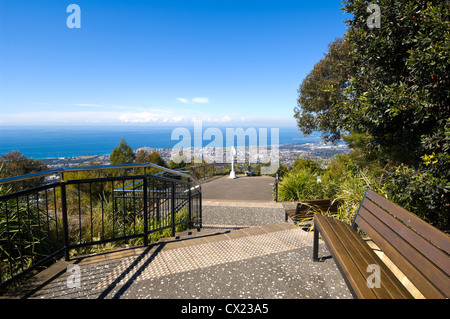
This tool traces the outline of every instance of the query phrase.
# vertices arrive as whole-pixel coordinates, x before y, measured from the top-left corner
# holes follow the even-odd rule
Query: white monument
[[[234,169],[234,158],[236,154],[236,150],[234,146],[231,149],[232,157],[231,166],[231,170],[229,178],[235,179],[236,177],[236,175]]]

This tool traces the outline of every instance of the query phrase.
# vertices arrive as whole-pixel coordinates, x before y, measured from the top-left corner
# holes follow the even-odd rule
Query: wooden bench
[[[296,209],[289,209],[285,210],[285,221],[287,221],[289,217],[295,222],[301,221],[303,219],[309,218],[313,218],[315,213],[320,210],[321,211],[333,213],[337,213],[338,209],[338,201],[331,199],[319,199],[317,200],[310,200],[302,201],[297,203]]]
[[[358,234],[357,229],[362,230],[386,255],[410,281],[425,298],[435,299],[450,298],[450,237],[411,213],[371,190],[367,189],[354,220],[351,226],[335,219],[318,214],[314,215],[314,232],[313,261],[321,261],[318,256],[319,234],[320,233],[354,297],[360,298],[400,299],[413,297],[392,272],[362,238]]]

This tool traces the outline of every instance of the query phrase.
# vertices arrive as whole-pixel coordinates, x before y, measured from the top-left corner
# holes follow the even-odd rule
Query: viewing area
[[[2,229],[0,267],[2,298],[86,299],[195,298],[340,299],[363,298],[448,298],[449,278],[449,237],[371,191],[367,192],[353,226],[363,230],[378,247],[371,245],[354,228],[317,212],[318,207],[332,215],[337,211],[337,203],[331,200],[296,203],[275,202],[277,182],[274,177],[239,175],[235,178],[215,175],[214,165],[207,164],[181,170],[171,170],[147,163],[145,164],[78,168],[41,173],[0,180],[2,186],[18,183],[24,186],[32,180],[40,179],[40,185],[18,190],[0,197],[0,212],[6,221]],[[416,290],[411,290],[391,267],[384,264],[387,259],[379,255],[381,249],[407,276],[411,275]],[[293,221],[300,214],[314,219],[314,232],[305,231]],[[380,265],[382,288],[368,286],[369,279],[373,279],[374,271],[367,271],[369,265]],[[148,174],[150,168],[161,170],[156,174]],[[304,208],[315,205],[314,213]],[[397,219],[408,225],[402,227]]]

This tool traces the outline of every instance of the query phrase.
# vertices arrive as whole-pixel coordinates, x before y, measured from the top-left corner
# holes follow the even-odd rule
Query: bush
[[[313,199],[322,198],[322,190],[321,186],[317,181],[317,177],[318,175],[314,173],[307,169],[294,169],[289,173],[285,176],[279,185],[278,194],[280,201],[298,201],[308,199]]]
[[[419,217],[425,220],[436,227],[447,232],[450,228],[448,217],[450,213],[449,211],[448,194],[450,190],[450,181],[444,176],[434,176],[433,171],[420,170],[411,168],[405,165],[400,165],[394,171],[390,172],[385,184],[386,191],[390,199],[406,209],[414,213]]]
[[[379,169],[375,168],[373,163],[367,168],[363,168],[358,158],[358,154],[352,153],[344,155],[340,155],[330,162],[326,169],[320,168],[319,164],[310,159],[297,160],[293,168],[283,179],[279,186],[278,195],[280,201],[297,201],[330,198],[339,201],[338,213],[336,217],[344,222],[351,223],[365,192],[366,188],[369,187],[381,194],[386,195],[385,191],[382,186],[383,174],[379,174]],[[320,176],[320,182],[317,181]]]

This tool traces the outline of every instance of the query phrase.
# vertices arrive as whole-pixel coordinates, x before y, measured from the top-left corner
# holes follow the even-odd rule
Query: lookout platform
[[[174,237],[162,239],[146,247],[131,247],[117,251],[75,258],[69,261],[61,260],[25,283],[14,295],[3,297],[58,299],[176,299],[180,298],[191,299],[240,299],[244,298],[265,299],[346,299],[353,298],[332,258],[322,263],[313,263],[312,257],[313,234],[304,231],[293,224],[285,221],[283,204],[272,201],[272,187],[274,179],[270,177],[250,176],[230,179],[224,176],[211,179],[202,184],[203,228],[186,231]],[[69,265],[78,265],[79,285],[69,282],[72,275],[67,270]],[[321,249],[326,250],[325,244],[321,243]]]

